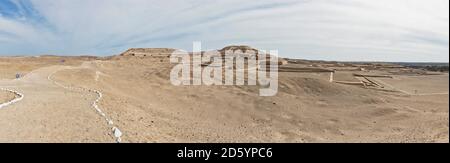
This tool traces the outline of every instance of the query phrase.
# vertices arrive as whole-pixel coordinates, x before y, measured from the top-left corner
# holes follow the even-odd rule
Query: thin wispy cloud
[[[71,55],[112,55],[117,54],[131,47],[170,47],[191,50],[193,41],[202,41],[205,49],[216,49],[231,44],[246,44],[262,49],[278,49],[283,57],[334,60],[383,61],[423,61],[448,62],[449,46],[449,0],[380,0],[376,1],[370,0],[250,0],[246,1],[234,0],[169,0],[163,1],[153,0],[3,0],[0,3],[0,55],[29,55],[48,54]]]

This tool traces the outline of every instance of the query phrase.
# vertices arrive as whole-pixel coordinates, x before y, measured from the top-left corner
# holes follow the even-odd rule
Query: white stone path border
[[[73,91],[75,90],[89,92],[94,93],[97,95],[97,99],[92,103],[92,107],[96,110],[98,114],[102,116],[106,121],[108,125],[112,128],[112,133],[117,143],[123,142],[121,138],[123,134],[118,127],[114,126],[114,122],[102,111],[98,105],[98,102],[102,99],[103,95],[100,91],[92,89],[86,88],[77,88],[69,86],[66,86],[55,81],[51,78],[54,74],[60,71],[61,70],[58,70],[52,73],[48,76],[48,80],[52,82],[56,85],[65,89],[67,89]]]
[[[5,88],[0,88],[1,91],[5,91],[13,93],[17,96],[18,96],[18,97],[11,100],[5,103],[1,103],[0,105],[0,109],[4,108],[5,107],[11,105],[20,101],[23,100],[24,96],[23,94],[13,90]]]

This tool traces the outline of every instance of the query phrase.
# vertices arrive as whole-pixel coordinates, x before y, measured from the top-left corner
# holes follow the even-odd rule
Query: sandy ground
[[[40,68],[58,64],[63,65],[80,65],[84,61],[91,60],[96,57],[68,57],[50,56],[28,57],[0,57],[0,79],[15,79],[17,74],[24,76],[32,71]]]
[[[0,89],[0,104],[3,103],[10,101],[15,98],[15,95],[13,93],[6,91],[1,91]]]
[[[412,94],[396,91],[383,91],[355,86],[330,83],[328,74],[320,73],[309,73],[287,72],[280,73],[279,93],[273,97],[260,97],[256,86],[186,86],[178,87],[170,84],[169,75],[172,65],[166,59],[127,57],[106,60],[85,60],[73,61],[73,64],[53,62],[36,66],[32,69],[27,69],[28,75],[18,81],[0,77],[0,87],[13,89],[26,95],[20,102],[0,110],[0,142],[116,142],[111,127],[96,111],[91,104],[98,98],[94,92],[65,88],[85,88],[101,91],[104,97],[97,104],[122,132],[122,142],[449,142],[449,117],[448,74],[421,77],[397,76],[392,79],[375,79],[388,85]],[[336,73],[336,79],[356,81],[347,71]],[[4,66],[2,72],[12,72],[20,70],[20,66]],[[0,103],[5,95],[0,92]],[[420,95],[413,95],[417,89]],[[9,63],[1,60],[4,65]]]

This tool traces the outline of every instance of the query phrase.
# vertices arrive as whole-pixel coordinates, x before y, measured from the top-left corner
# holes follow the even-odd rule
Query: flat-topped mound
[[[121,54],[120,56],[128,56],[145,57],[149,56],[156,57],[167,57],[171,55],[175,50],[176,49],[164,48],[132,48]]]
[[[159,58],[169,58],[176,49],[168,48],[132,48],[119,55],[121,57],[137,57],[144,58],[142,57]],[[228,46],[218,50],[223,57],[227,51],[232,51],[232,54],[228,54],[231,55],[236,55],[248,57],[255,56],[253,57],[259,58],[259,50],[245,45],[231,45],[233,46]],[[288,64],[286,60],[282,58],[278,58],[279,61],[278,65],[283,65]],[[206,52],[202,52],[202,56],[204,53]]]

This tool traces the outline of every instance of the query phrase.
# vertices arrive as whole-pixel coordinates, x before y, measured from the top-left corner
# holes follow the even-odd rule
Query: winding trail
[[[7,106],[11,105],[20,101],[23,100],[24,96],[23,94],[13,90],[4,88],[0,88],[1,91],[5,91],[10,92],[16,95],[17,97],[18,95],[18,97],[11,100],[7,102],[3,103],[0,104],[0,109],[1,109]]]
[[[16,103],[24,99],[25,95],[17,91],[5,88],[0,88],[1,91],[5,91],[10,92],[14,94],[18,97],[7,102],[0,104],[0,109],[1,109],[5,107]],[[33,70],[22,77],[20,78],[12,79],[18,81],[25,77],[26,77],[34,73],[37,70]]]
[[[16,103],[24,99],[25,95],[17,91],[5,88],[0,88],[1,91],[4,91],[9,92],[14,94],[18,97],[11,100],[7,102],[3,103],[0,104],[0,109],[1,109],[8,106]],[[24,76],[20,78],[16,79],[12,79],[15,80],[21,80],[22,78],[34,73],[35,70],[32,71],[28,73]]]
[[[100,101],[102,100],[102,92],[91,89],[72,88],[70,91],[68,86],[79,87],[76,85],[69,85],[65,86],[60,83],[51,81],[51,74],[57,71],[72,68],[80,68],[75,66],[52,65],[36,69],[18,79],[0,79],[0,92],[6,91],[15,93],[15,96],[11,95],[5,100],[12,100],[7,102],[0,102],[3,109],[0,109],[0,142],[11,143],[59,143],[63,142],[78,143],[85,143],[90,142],[94,143],[103,142],[122,142],[122,132],[112,122],[107,116],[100,116],[102,112],[95,111],[91,108],[97,108],[101,111]]]
[[[82,91],[96,94],[97,98],[92,104],[92,106],[96,111],[107,123],[111,129],[112,133],[112,135],[117,143],[121,143],[122,142],[122,138],[121,138],[123,134],[120,129],[116,126],[114,124],[113,120],[106,115],[101,109],[98,104],[99,102],[103,97],[103,96],[102,92],[98,91],[98,90],[80,87],[76,87],[66,86],[52,79],[52,76],[58,72],[63,70],[70,69],[68,68],[63,68],[65,69],[60,69],[55,71],[49,75],[48,75],[47,79],[56,85],[65,89],[72,91]]]

